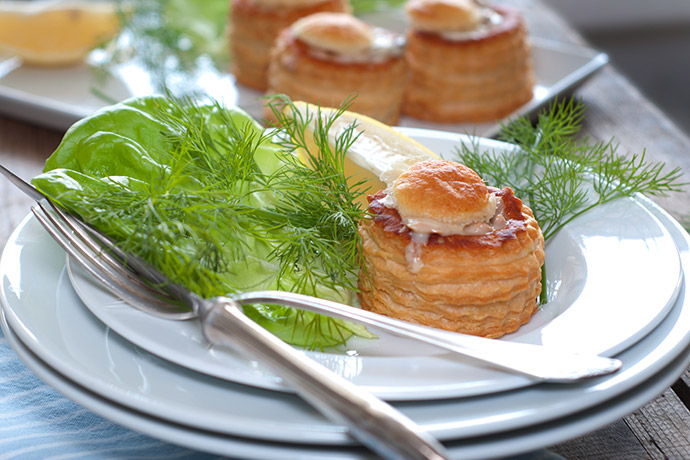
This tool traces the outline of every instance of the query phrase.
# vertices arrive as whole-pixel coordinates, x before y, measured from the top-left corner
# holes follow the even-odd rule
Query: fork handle
[[[306,401],[332,421],[348,427],[351,435],[373,451],[387,459],[441,460],[448,457],[442,445],[408,418],[388,404],[325,368],[285,343],[247,317],[238,303],[228,298],[220,297],[204,301],[200,308],[200,317],[203,331],[208,341],[213,344],[238,349],[267,365],[287,382]]]

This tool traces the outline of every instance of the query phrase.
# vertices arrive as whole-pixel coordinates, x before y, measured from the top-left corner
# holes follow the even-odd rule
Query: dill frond
[[[360,245],[357,225],[362,212],[352,199],[358,195],[348,185],[343,173],[344,159],[352,137],[350,132],[337,140],[332,150],[327,144],[327,129],[332,120],[318,120],[321,153],[315,152],[310,167],[301,162],[294,151],[305,143],[309,134],[306,123],[285,121],[284,132],[292,139],[303,139],[297,143],[284,139],[278,143],[273,141],[274,132],[265,130],[243,112],[223,107],[217,103],[199,105],[191,100],[157,97],[113,107],[113,111],[135,108],[146,112],[145,123],[153,123],[157,130],[147,131],[147,139],[136,139],[141,126],[123,143],[142,154],[123,166],[117,148],[96,156],[86,171],[75,171],[80,186],[59,192],[59,201],[115,240],[124,251],[139,255],[175,282],[206,298],[257,289],[281,289],[350,302],[357,285]],[[268,329],[294,344],[311,348],[335,347],[354,334],[369,336],[363,327],[339,320],[289,308],[270,305],[245,306],[245,312]],[[64,151],[59,161],[72,165],[75,152]],[[149,138],[151,131],[161,138],[155,141]],[[103,129],[94,121],[87,128]],[[65,150],[79,143],[65,142]],[[110,123],[110,115],[101,115]]]
[[[282,197],[275,209],[295,231],[291,235],[290,244],[282,244],[275,253],[286,265],[299,265],[307,273],[323,273],[326,277],[320,282],[331,289],[339,285],[355,290],[360,258],[361,243],[357,231],[357,226],[364,213],[355,200],[364,193],[364,184],[359,182],[350,185],[343,169],[347,151],[355,140],[354,125],[347,128],[336,138],[332,146],[328,133],[334,121],[349,105],[351,101],[347,101],[330,117],[319,111],[302,115],[288,98],[279,95],[271,106],[284,134],[278,141],[284,150],[286,168],[271,178],[267,185]],[[306,154],[308,160],[304,163],[299,159],[298,150]],[[281,110],[275,108],[279,105]]]
[[[621,197],[631,197],[637,194],[657,196],[681,190],[688,184],[682,181],[682,171],[678,168],[668,170],[663,163],[650,163],[646,161],[644,152],[640,154],[624,155],[618,153],[618,145],[612,140],[605,142],[591,142],[587,137],[578,137],[584,115],[585,108],[581,101],[571,99],[555,103],[539,114],[537,125],[532,125],[528,119],[523,118],[503,127],[501,139],[516,145],[517,149],[512,152],[481,152],[477,141],[457,149],[459,160],[473,169],[491,185],[498,187],[512,187],[517,195],[530,205],[547,241],[576,217],[595,207]]]

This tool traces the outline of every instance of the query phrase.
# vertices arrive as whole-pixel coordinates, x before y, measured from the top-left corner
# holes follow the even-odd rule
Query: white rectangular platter
[[[19,59],[0,56],[0,114],[24,120],[59,130],[66,130],[71,124],[113,101],[119,101],[135,96],[144,96],[153,92],[149,76],[146,70],[135,65],[124,65],[117,68],[114,76],[104,79],[90,64],[59,68],[32,67],[23,65]],[[560,96],[568,96],[608,62],[608,55],[595,50],[567,45],[533,37],[533,56],[536,78],[533,99],[519,109],[509,117],[534,115],[552,100]],[[257,118],[261,118],[261,94],[236,83],[232,74],[210,70],[197,76],[198,83],[206,89],[209,95],[228,105],[238,105]],[[500,129],[501,122],[481,124],[438,124],[403,116],[400,126],[442,130],[488,137],[494,136]]]

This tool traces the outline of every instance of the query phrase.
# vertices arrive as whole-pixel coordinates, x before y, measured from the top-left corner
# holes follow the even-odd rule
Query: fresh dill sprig
[[[140,255],[159,269],[172,280],[205,297],[209,297],[237,292],[238,288],[225,280],[235,261],[245,259],[250,251],[249,239],[260,237],[263,229],[258,228],[251,208],[245,202],[253,183],[262,184],[263,176],[255,164],[254,153],[262,138],[247,125],[239,126],[235,123],[208,123],[208,114],[190,103],[178,103],[170,99],[167,104],[153,113],[170,129],[160,134],[166,139],[167,148],[150,153],[162,161],[141,183],[130,178],[121,184],[111,179],[89,182],[89,187],[79,191],[73,201],[83,218],[116,239],[123,250]]]
[[[87,171],[72,172],[80,186],[70,188],[71,180],[56,194],[61,203],[116,240],[123,250],[141,256],[173,281],[206,298],[257,289],[281,289],[353,303],[359,269],[359,237],[356,226],[363,212],[353,200],[357,195],[348,187],[343,171],[343,160],[352,139],[351,132],[339,138],[333,149],[327,149],[327,127],[319,119],[320,145],[325,146],[323,157],[313,151],[309,166],[301,161],[295,153],[310,137],[308,124],[285,117],[283,133],[303,141],[273,141],[274,131],[266,130],[238,109],[229,109],[216,102],[199,106],[193,100],[158,97],[132,102],[138,110],[145,111],[144,124],[156,126],[140,139],[141,127],[128,131],[132,137],[122,142],[129,148],[135,146],[136,156],[129,164],[116,148],[110,154],[95,155]],[[278,305],[245,306],[245,312],[259,323],[292,344],[316,349],[337,346],[353,335],[372,336],[362,326]],[[73,157],[62,151],[52,164],[62,167],[70,163]],[[125,103],[110,110],[129,115],[130,107]],[[122,139],[128,135],[118,126],[110,137]],[[84,129],[97,129],[98,120],[84,124]],[[96,116],[110,124],[112,114]],[[63,149],[79,144],[68,139]],[[62,176],[56,169],[49,183]],[[140,122],[127,116],[127,120],[135,124]]]
[[[516,145],[516,150],[508,152],[481,152],[477,142],[457,148],[460,161],[473,169],[490,185],[498,187],[511,187],[532,209],[547,241],[562,228],[578,216],[595,207],[621,197],[629,197],[639,194],[658,196],[681,190],[688,183],[682,182],[682,172],[678,167],[667,171],[663,163],[648,163],[644,154],[621,155],[617,152],[618,146],[612,139],[606,142],[591,142],[587,137],[578,137],[584,113],[584,105],[578,100],[571,99],[554,103],[539,114],[536,127],[525,117],[503,127],[501,139]]]
[[[350,289],[356,289],[361,247],[357,226],[365,211],[357,204],[357,198],[364,193],[364,182],[349,184],[343,169],[347,152],[356,139],[354,125],[347,128],[337,137],[332,146],[328,134],[334,121],[346,110],[351,101],[347,101],[330,117],[321,112],[302,114],[286,96],[275,96],[269,104],[280,127],[281,133],[276,141],[285,150],[285,168],[269,179],[266,186],[281,197],[275,211],[291,230],[283,243],[277,246],[274,255],[280,259],[282,267],[299,266],[305,273],[302,283],[316,287],[312,280],[319,280],[319,285],[331,288],[346,286]],[[317,278],[314,274],[327,274]]]

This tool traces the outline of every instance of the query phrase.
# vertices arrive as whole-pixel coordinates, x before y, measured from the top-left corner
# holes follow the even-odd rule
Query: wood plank
[[[679,399],[686,407],[686,408],[690,409],[690,371],[686,370],[676,383],[672,387],[673,391],[675,392]]]
[[[675,459],[690,459],[690,414],[685,406],[670,388],[652,402],[625,419],[626,424],[642,444],[652,460]]]
[[[601,459],[614,460],[647,459],[657,460],[690,458],[690,414],[674,392],[669,389],[649,404],[622,420],[582,437],[555,446],[549,449],[569,460]]]
[[[579,438],[548,448],[552,452],[558,454],[568,460],[589,460],[594,459],[621,460],[648,459],[648,454],[635,435],[630,429],[624,420],[619,420],[611,425]]]
[[[0,116],[0,163],[25,179],[29,179],[40,173],[45,160],[59,144],[62,134],[58,132],[36,127],[22,122]],[[2,209],[2,217],[0,221],[0,249],[4,246],[10,234],[25,215],[29,212],[32,201],[17,189],[8,181],[3,179],[0,183],[0,209]]]

